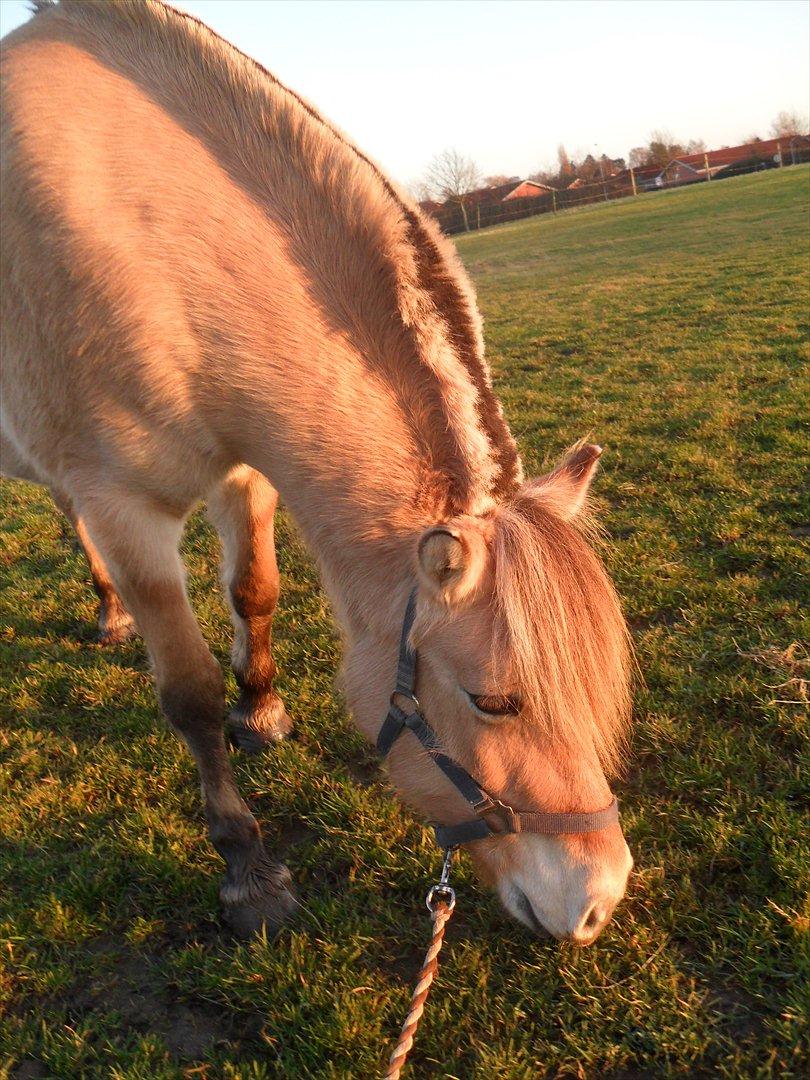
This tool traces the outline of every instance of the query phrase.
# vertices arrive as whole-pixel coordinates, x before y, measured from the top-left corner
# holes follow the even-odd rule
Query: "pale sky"
[[[474,159],[485,174],[526,175],[554,161],[560,141],[575,159],[590,151],[625,157],[631,147],[644,144],[654,129],[666,129],[677,139],[703,138],[709,148],[732,145],[755,133],[767,138],[771,121],[780,110],[810,112],[810,4],[805,0],[186,0],[175,5],[195,14],[309,100],[401,183],[417,180],[433,154],[452,146]],[[5,33],[27,18],[24,0],[0,0],[0,32]]]

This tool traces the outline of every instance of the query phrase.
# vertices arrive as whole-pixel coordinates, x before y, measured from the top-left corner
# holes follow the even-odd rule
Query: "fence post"
[[[708,156],[706,152],[704,152],[704,161],[706,172],[706,178],[708,182],[712,179],[708,160]]]
[[[552,194],[553,210],[552,212],[556,213],[557,209],[556,195],[556,191],[552,189]]]
[[[777,152],[779,157],[779,161],[780,167],[784,167],[784,160],[782,152],[781,144],[781,140],[777,140]]]
[[[638,194],[637,189],[634,171],[634,167],[630,167],[630,175],[632,186],[633,195],[635,196]]]

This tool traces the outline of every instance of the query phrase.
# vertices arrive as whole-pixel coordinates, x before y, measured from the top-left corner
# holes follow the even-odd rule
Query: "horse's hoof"
[[[251,703],[244,691],[238,703],[228,717],[228,727],[231,740],[236,747],[250,754],[257,754],[285,738],[291,733],[293,725],[280,698],[274,695],[260,705]]]
[[[257,893],[254,885],[246,899],[229,899],[233,894],[233,887],[226,885],[223,889],[223,920],[234,935],[241,939],[248,939],[263,932],[270,938],[275,937],[284,924],[291,916],[297,904],[292,879],[286,865],[268,862],[262,865],[262,877],[266,886],[263,892]]]
[[[113,647],[122,644],[136,637],[138,632],[134,620],[125,612],[122,616],[105,620],[99,626],[98,642],[102,647]]]

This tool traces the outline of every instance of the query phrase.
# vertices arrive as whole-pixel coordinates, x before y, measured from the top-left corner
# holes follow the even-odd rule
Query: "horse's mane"
[[[67,19],[105,41],[108,52],[116,51],[130,68],[149,69],[163,85],[181,79],[184,106],[234,144],[239,158],[258,180],[273,177],[266,190],[278,190],[279,173],[269,158],[274,150],[282,155],[288,178],[286,213],[295,218],[295,186],[316,192],[334,220],[342,258],[349,260],[351,251],[361,252],[380,290],[393,286],[393,302],[399,314],[397,369],[388,376],[397,387],[406,373],[409,385],[399,394],[425,456],[446,480],[446,513],[477,510],[510,494],[521,481],[521,466],[515,445],[492,389],[473,289],[453,247],[429,218],[385,177],[379,168],[309,105],[258,64],[193,17],[156,0],[62,0],[56,7],[43,0],[33,0],[34,9]],[[293,228],[300,232],[300,213]],[[379,363],[395,364],[388,356]]]
[[[495,573],[494,596],[497,632],[496,651],[510,658],[516,681],[532,721],[540,723],[551,735],[584,746],[593,745],[607,771],[620,765],[630,713],[631,652],[627,629],[615,591],[602,564],[579,528],[559,518],[525,489],[495,511],[494,550]]]

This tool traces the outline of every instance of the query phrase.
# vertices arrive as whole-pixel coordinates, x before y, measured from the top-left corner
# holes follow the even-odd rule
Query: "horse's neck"
[[[440,495],[431,500],[425,490],[429,478],[441,481],[422,458],[400,404],[388,387],[371,373],[353,351],[303,333],[294,356],[277,363],[264,355],[261,363],[245,362],[240,373],[243,389],[237,396],[231,432],[241,457],[264,474],[279,491],[322,569],[324,582],[345,630],[351,633],[370,628],[390,635],[413,583],[415,543],[421,530],[442,516]]]

